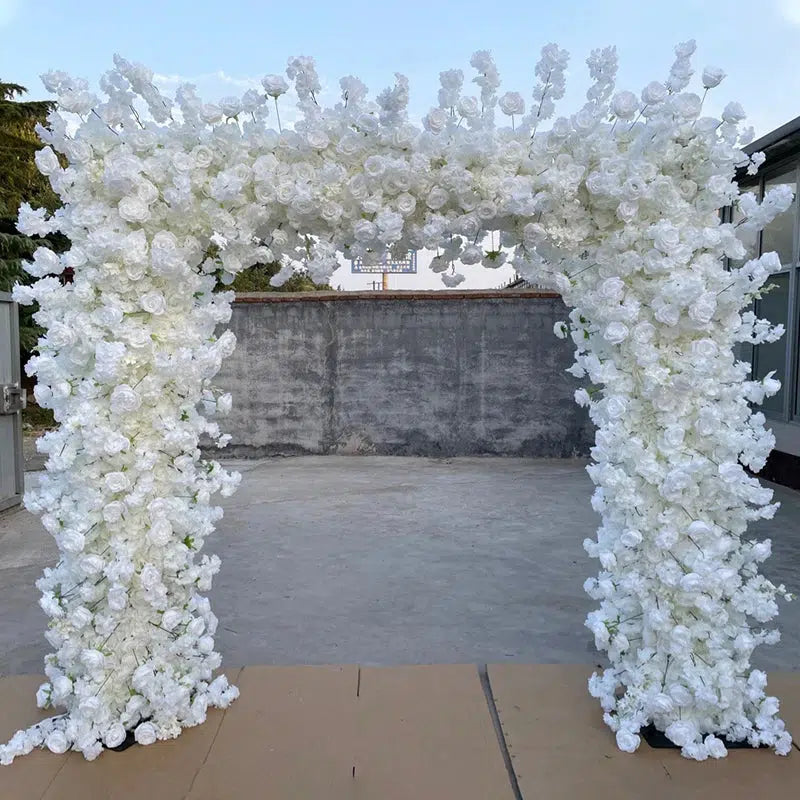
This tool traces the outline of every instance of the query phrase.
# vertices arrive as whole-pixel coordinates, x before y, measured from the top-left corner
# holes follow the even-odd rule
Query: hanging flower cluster
[[[53,215],[23,206],[18,227],[29,235],[61,230],[73,244],[61,257],[41,248],[28,268],[40,281],[14,290],[17,302],[39,301],[38,321],[48,329],[28,370],[37,376],[36,400],[53,411],[60,427],[39,442],[49,461],[42,485],[25,499],[58,543],[61,560],[39,580],[52,648],[38,701],[67,711],[18,734],[0,750],[3,764],[41,744],[58,753],[72,747],[91,759],[132,733],[141,744],[179,735],[181,728],[203,722],[208,705],[225,707],[238,693],[213,672],[221,662],[212,642],[217,622],[205,596],[220,559],[200,553],[222,512],[210,498],[232,493],[240,479],[200,453],[201,436],[225,445],[217,421],[232,402],[212,381],[235,338],[218,330],[230,317],[231,294],[213,290],[253,263],[281,261],[280,281],[299,269],[324,282],[338,265],[337,253],[352,258],[429,248],[447,286],[462,281],[457,264],[497,267],[508,259],[525,278],[557,289],[574,311],[555,331],[578,347],[573,372],[593,386],[576,394],[598,427],[590,474],[597,486],[592,503],[603,519],[596,538],[585,545],[602,570],[585,588],[601,604],[586,621],[611,665],[589,682],[623,751],[637,749],[640,728],[652,722],[694,759],[726,755],[721,736],[787,752],[791,743],[762,674],[749,666],[754,647],[778,640],[777,632],[759,627],[777,614],[776,598],[787,593],[758,574],[770,544],[746,539],[747,522],[775,514],[772,494],[743,470],[761,468],[775,441],[751,406],[780,388],[772,375],[755,382],[733,354],[737,342],[773,342],[783,331],[747,310],[779,265],[773,253],[729,269],[725,261],[744,258],[743,240],[790,206],[792,194],[780,186],[758,203],[733,182],[736,168],[757,169],[764,157],[744,155],[743,111],[732,102],[718,119],[702,115],[703,97],[688,91],[694,42],[682,44],[667,81],[649,83],[640,94],[615,90],[616,54],[612,47],[590,54],[588,102],[572,116],[553,118],[555,103],[563,94],[567,54],[552,44],[543,49],[532,97],[499,92],[500,76],[488,51],[472,56],[479,96],[466,95],[461,70],[443,71],[437,104],[417,128],[407,120],[408,81],[401,75],[372,101],[360,79],[342,78],[342,101],[330,109],[317,104],[321,85],[311,58],[291,58],[287,68],[302,116],[291,131],[281,126],[279,100],[290,86],[282,76],[268,75],[259,91],[205,105],[187,84],[171,100],[154,88],[151,71],[119,58],[101,81],[102,101],[84,82],[56,72],[43,78],[58,100],[36,162],[65,204]],[[738,204],[741,223],[721,222],[719,208]],[[721,82],[723,72],[707,68],[702,79],[706,92]],[[75,280],[63,287],[56,276],[69,266]],[[511,125],[495,125],[497,107]]]

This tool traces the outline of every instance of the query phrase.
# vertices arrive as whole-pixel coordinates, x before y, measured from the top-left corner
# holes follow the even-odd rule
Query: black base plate
[[[650,724],[640,730],[640,735],[651,748],[658,749],[681,749],[680,747],[667,738],[664,733],[656,729],[654,725]],[[746,741],[736,741],[732,742],[723,737],[719,737],[727,749],[758,749],[768,747],[760,744],[758,748],[754,748]]]

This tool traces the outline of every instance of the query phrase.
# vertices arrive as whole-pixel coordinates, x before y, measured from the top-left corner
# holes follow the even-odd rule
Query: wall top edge
[[[376,301],[399,300],[435,300],[440,301],[498,299],[502,300],[521,299],[558,299],[560,295],[554,292],[531,290],[464,290],[460,291],[430,290],[384,290],[380,291],[353,291],[343,292],[329,291],[307,292],[277,292],[237,293],[234,304],[245,304],[301,302],[332,302],[361,300]]]

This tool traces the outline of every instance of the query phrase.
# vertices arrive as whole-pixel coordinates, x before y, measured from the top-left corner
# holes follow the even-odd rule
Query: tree
[[[238,292],[301,292],[331,290],[330,286],[326,284],[315,284],[307,274],[299,271],[293,275],[283,284],[279,286],[274,286],[269,282],[272,277],[277,274],[281,267],[280,263],[271,263],[269,264],[257,264],[243,271],[237,275],[231,287],[222,287],[223,289],[230,288]]]
[[[0,81],[0,291],[10,291],[15,283],[29,283],[33,281],[22,268],[22,262],[31,258],[37,247],[45,246],[62,253],[69,245],[67,239],[59,234],[45,238],[24,236],[16,230],[17,211],[22,202],[54,211],[60,204],[46,177],[40,174],[35,164],[34,155],[41,145],[35,130],[37,123],[44,123],[55,104],[49,101],[22,101],[18,99],[28,91],[24,86]],[[33,319],[35,307],[20,307],[20,343],[24,355],[32,351],[40,332]]]

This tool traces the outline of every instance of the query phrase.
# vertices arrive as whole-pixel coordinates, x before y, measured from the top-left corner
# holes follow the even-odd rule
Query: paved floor
[[[381,667],[337,666],[251,666],[227,671],[242,695],[226,712],[212,710],[205,724],[185,731],[178,739],[106,753],[89,763],[78,753],[58,755],[38,750],[0,769],[2,800],[237,800],[242,797],[263,800],[613,800],[751,800],[755,797],[793,797],[800,782],[800,751],[781,758],[768,750],[734,749],[723,761],[689,762],[675,750],[652,749],[644,742],[633,756],[618,751],[596,701],[586,693],[588,665],[530,665],[502,663],[478,669],[473,665]],[[0,677],[0,741],[45,715],[35,707],[33,696],[39,680],[33,675]],[[790,730],[800,730],[800,674],[772,673],[769,687],[781,700],[781,713]]]
[[[598,519],[588,504],[592,488],[581,461],[478,458],[443,460],[414,458],[321,456],[235,463],[244,472],[241,490],[225,502],[225,517],[207,548],[221,556],[223,565],[210,597],[221,622],[217,640],[226,664],[378,664],[523,662],[534,663],[591,663],[598,659],[582,621],[592,602],[583,594],[582,582],[598,568],[585,554],[580,543],[596,529]],[[42,635],[46,620],[38,605],[34,582],[44,566],[54,561],[55,547],[36,518],[22,510],[0,514],[0,674],[40,673],[47,648]],[[800,593],[800,493],[775,486],[783,507],[774,520],[759,526],[759,534],[773,538],[773,554],[765,573]],[[756,664],[771,669],[800,670],[800,601],[782,608],[783,642],[758,654]]]

